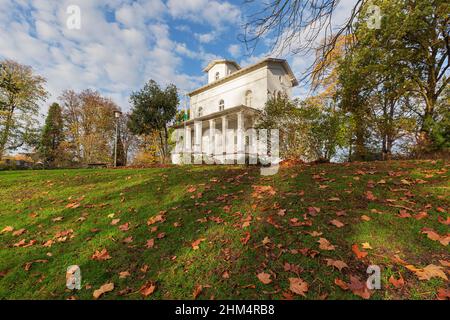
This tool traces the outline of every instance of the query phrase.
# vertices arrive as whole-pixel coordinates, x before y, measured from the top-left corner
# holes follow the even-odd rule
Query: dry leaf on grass
[[[114,284],[112,283],[107,283],[103,285],[98,289],[93,292],[93,295],[94,299],[98,299],[99,298],[104,294],[108,292],[110,292],[114,290]]]
[[[290,290],[295,293],[305,297],[307,295],[305,295],[308,290],[308,285],[305,281],[300,278],[289,278],[290,286]]]
[[[257,275],[258,279],[264,284],[268,284],[272,282],[271,278],[270,280],[271,275],[267,273],[262,272],[258,274]]]

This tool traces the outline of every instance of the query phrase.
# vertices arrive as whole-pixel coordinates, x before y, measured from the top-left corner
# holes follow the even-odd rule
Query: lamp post
[[[116,110],[115,112],[114,110],[114,115],[116,122],[116,132],[115,136],[114,153],[114,167],[117,167],[117,154],[118,136],[118,125],[119,119],[122,113],[121,111]]]

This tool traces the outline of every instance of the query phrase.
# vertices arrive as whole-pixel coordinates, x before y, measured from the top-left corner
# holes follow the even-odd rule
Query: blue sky
[[[131,91],[139,89],[151,78],[162,84],[173,83],[182,91],[189,91],[204,84],[207,80],[201,69],[211,60],[218,58],[234,59],[243,67],[273,53],[262,42],[250,56],[238,38],[248,7],[242,7],[242,0],[134,0],[0,0],[0,58],[8,58],[30,66],[47,79],[47,87],[51,95],[42,109],[44,113],[49,104],[57,99],[63,90],[70,89],[78,91],[89,88],[94,89],[111,98],[124,110],[129,110],[128,97]],[[311,61],[311,57],[292,56],[286,51],[281,57],[288,59],[295,74],[300,76]],[[70,30],[66,24],[69,15],[66,10],[71,4],[80,7],[81,30]],[[336,21],[342,20],[348,15],[349,7],[355,0],[344,0]],[[295,95],[304,95],[308,88],[296,88]]]

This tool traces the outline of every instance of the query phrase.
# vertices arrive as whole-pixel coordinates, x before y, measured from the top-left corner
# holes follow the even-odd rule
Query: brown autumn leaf
[[[316,216],[319,212],[320,214],[320,210],[322,210],[318,207],[308,207],[307,210],[308,210],[308,214],[312,216]]]
[[[129,271],[128,270],[126,271],[119,272],[119,277],[120,279],[124,279],[130,276],[131,275]]]
[[[342,271],[343,268],[348,268],[348,266],[345,262],[341,260],[325,259],[327,263],[327,266],[332,266],[336,268],[340,271]]]
[[[402,287],[405,283],[403,278],[401,274],[400,273],[400,278],[396,280],[392,274],[388,281],[396,288],[398,288]]]
[[[159,222],[164,222],[165,220],[165,218],[163,214],[159,214],[155,216],[148,219],[147,224],[147,225],[151,225],[156,223]]]
[[[364,299],[369,299],[371,295],[371,293],[367,286],[366,282],[365,281],[361,281],[358,277],[350,275],[350,284],[349,282],[348,287],[353,293],[353,294],[357,295],[363,298]]]
[[[371,201],[375,201],[377,199],[371,191],[366,191],[365,194],[367,200]]]
[[[12,232],[14,229],[12,226],[6,226],[0,233]]]
[[[361,220],[365,221],[369,221],[372,219],[370,217],[366,215],[363,215],[359,218],[361,218]]]
[[[442,236],[437,233],[433,230],[429,228],[423,228],[421,233],[426,234],[427,234],[428,238],[434,241],[439,241],[442,245],[446,246],[449,244],[450,240],[450,235],[444,236]]]
[[[429,216],[428,215],[427,212],[423,211],[422,211],[417,214],[412,216],[417,220],[420,220],[425,218]]]
[[[140,293],[145,297],[151,296],[150,295],[154,292],[156,288],[156,284],[154,282],[150,281],[148,281],[139,289]]]
[[[53,245],[54,241],[51,239],[47,240],[43,245],[45,247],[51,247]]]
[[[120,220],[118,217],[117,219],[113,219],[111,222],[111,225],[117,225],[120,221]]]
[[[193,295],[193,299],[195,299],[199,296],[203,289],[203,286],[201,285],[196,285],[195,289],[194,287]]]
[[[334,282],[337,286],[338,286],[343,290],[348,290],[349,288],[347,284],[348,283],[346,283],[342,280],[338,278],[336,278]]]
[[[250,239],[251,236],[249,232],[246,232],[244,237],[240,239],[241,243],[244,245],[246,245]]]
[[[400,209],[402,210],[399,210],[399,214],[397,216],[401,218],[409,218],[413,216],[404,209]]]
[[[257,274],[258,279],[264,284],[268,284],[272,282],[271,278],[270,280],[271,275],[267,273],[262,272]]]
[[[103,285],[98,289],[93,292],[93,295],[94,299],[98,299],[99,298],[104,294],[108,292],[110,292],[114,290],[114,283],[107,283]]]
[[[128,236],[130,237],[127,237],[122,240],[122,242],[126,244],[134,242],[133,241],[133,236]]]
[[[129,229],[129,222],[128,222],[124,224],[119,226],[119,230],[124,231],[128,231]]]
[[[443,224],[446,225],[450,225],[450,216],[445,219],[440,216],[438,216],[438,221]]]
[[[293,292],[297,294],[305,297],[307,295],[305,294],[308,290],[308,285],[305,281],[300,278],[289,278],[290,285],[289,289]]]
[[[450,267],[450,262],[445,260],[439,260],[439,261],[441,265],[446,267]]]
[[[338,220],[336,219],[334,219],[330,221],[330,225],[331,224],[337,227],[337,228],[341,228],[344,227],[345,224]]]
[[[355,254],[357,258],[357,259],[361,259],[367,256],[368,254],[368,253],[364,251],[360,251],[358,246],[357,244],[353,244],[352,246],[352,250]]]
[[[337,197],[332,197],[328,199],[328,201],[333,202],[337,202],[341,201],[341,199]]]
[[[445,288],[439,288],[437,292],[437,299],[440,300],[450,300],[450,290]]]
[[[12,235],[15,236],[19,236],[26,232],[26,229],[22,228],[20,229],[19,229],[15,231],[13,231]]]
[[[94,254],[93,254],[91,258],[94,260],[100,260],[98,261],[107,260],[111,259],[111,257],[105,248],[100,251],[96,250]]]
[[[154,243],[155,243],[153,238],[148,240],[147,240],[146,244],[146,248],[152,248],[154,247]]]
[[[327,239],[323,238],[319,238],[319,240],[317,241],[319,244],[319,248],[323,250],[335,250],[335,246],[330,243]]]
[[[444,271],[443,272],[443,267],[434,265],[435,264],[431,264],[424,267],[426,268],[421,269],[417,269],[414,271],[420,280],[429,280],[434,277],[439,277],[445,280],[449,280],[448,279]]]
[[[192,241],[191,247],[192,245],[193,250],[198,250],[199,248],[200,243],[206,240],[206,238],[202,238],[198,239],[193,242]]]
[[[78,208],[81,204],[78,202],[72,202],[68,204],[67,204],[65,208],[68,208],[73,209]]]
[[[188,193],[192,193],[196,191],[198,189],[196,187],[192,186],[190,186],[187,190]]]
[[[14,247],[21,247],[25,245],[26,244],[26,240],[24,239],[22,239],[18,242],[13,244]]]

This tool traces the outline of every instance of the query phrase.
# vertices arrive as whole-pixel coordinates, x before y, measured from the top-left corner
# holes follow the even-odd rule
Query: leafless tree
[[[288,51],[294,54],[315,54],[315,61],[305,73],[301,80],[305,80],[311,74],[314,65],[327,58],[339,39],[346,35],[352,34],[352,26],[362,6],[368,0],[357,0],[345,22],[340,25],[335,25],[334,18],[337,8],[341,0],[269,0],[264,2],[257,0],[244,0],[244,7],[249,9],[240,39],[245,43],[248,51],[253,53],[259,42],[264,39],[271,39],[271,52],[284,53]]]

